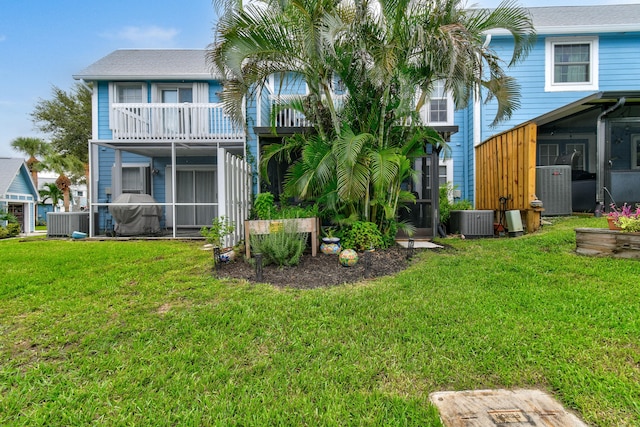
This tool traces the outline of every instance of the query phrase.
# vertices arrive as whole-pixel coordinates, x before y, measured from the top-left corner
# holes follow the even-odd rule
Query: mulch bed
[[[359,253],[359,261],[355,266],[345,267],[339,264],[338,255],[327,255],[320,252],[314,257],[307,253],[303,255],[299,265],[290,267],[280,267],[273,265],[263,266],[263,277],[261,281],[257,281],[255,267],[242,259],[220,264],[219,270],[212,273],[220,278],[229,278],[242,279],[254,283],[268,283],[275,286],[305,289],[332,286],[385,276],[394,274],[405,269],[411,264],[412,260],[407,258],[407,249],[399,247],[392,248],[365,253]],[[421,249],[414,249],[414,255],[418,253]],[[368,269],[364,268],[367,264],[371,265]],[[368,264],[366,257],[370,257]]]

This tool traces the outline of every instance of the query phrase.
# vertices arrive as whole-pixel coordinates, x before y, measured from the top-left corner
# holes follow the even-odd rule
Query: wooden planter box
[[[594,256],[608,256],[620,258],[625,258],[640,259],[640,233],[630,233],[606,229],[584,228],[575,228],[576,236],[576,252],[580,254]]]
[[[319,243],[318,234],[320,227],[319,217],[311,218],[282,219],[268,220],[255,220],[245,221],[245,251],[246,258],[250,258],[250,234],[256,235],[267,234],[285,229],[291,224],[295,224],[295,229],[299,232],[306,232],[311,233],[311,240],[312,256],[316,256]]]

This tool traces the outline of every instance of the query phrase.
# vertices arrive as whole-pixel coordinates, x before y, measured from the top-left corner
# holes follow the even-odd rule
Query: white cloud
[[[179,34],[179,30],[172,28],[163,28],[156,26],[141,27],[133,26],[128,26],[113,32],[103,33],[102,36],[109,39],[124,40],[132,43],[137,46],[152,47],[167,46],[173,44],[175,37]]]

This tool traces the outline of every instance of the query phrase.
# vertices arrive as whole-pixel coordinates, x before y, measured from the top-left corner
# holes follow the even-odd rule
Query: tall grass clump
[[[298,265],[307,243],[309,233],[299,232],[294,224],[287,223],[283,228],[264,235],[250,235],[250,241],[253,253],[261,253],[263,256],[263,265],[275,264],[281,267]]]

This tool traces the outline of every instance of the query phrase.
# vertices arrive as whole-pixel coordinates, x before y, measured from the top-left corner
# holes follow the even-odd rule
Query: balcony
[[[243,128],[235,125],[223,111],[222,104],[198,103],[170,104],[166,103],[113,103],[110,120],[114,141],[168,141],[237,142],[244,141],[245,134]]]
[[[312,127],[314,124],[301,113],[292,109],[287,108],[283,109],[280,109],[276,117],[276,127],[290,128],[291,127]],[[288,103],[295,99],[299,99],[302,95],[281,95],[270,95],[271,109],[272,111],[278,109],[280,105]],[[338,110],[342,109],[344,105],[345,95],[339,94],[333,94],[332,96],[334,107]]]

